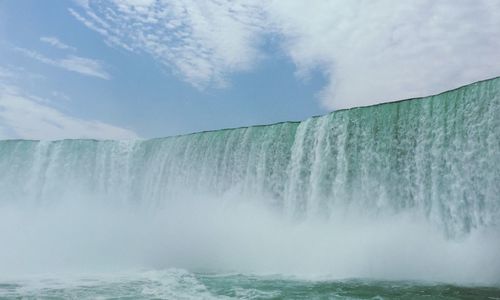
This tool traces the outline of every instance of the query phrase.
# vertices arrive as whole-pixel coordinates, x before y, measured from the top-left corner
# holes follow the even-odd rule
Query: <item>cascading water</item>
[[[24,265],[31,267],[44,260],[49,264],[65,265],[84,260],[87,265],[112,247],[111,256],[122,257],[118,265],[131,261],[140,266],[146,256],[150,266],[215,267],[255,272],[332,274],[335,278],[358,277],[432,279],[444,281],[500,282],[500,232],[498,228],[500,217],[500,77],[429,97],[339,111],[297,122],[214,131],[159,139],[128,141],[65,140],[61,141],[32,141],[18,140],[0,141],[0,202],[3,243],[10,246],[0,252],[0,268],[20,269],[19,262],[31,257]],[[67,260],[46,257],[53,249]],[[84,254],[66,254],[83,248]],[[40,252],[29,247],[44,248]]]

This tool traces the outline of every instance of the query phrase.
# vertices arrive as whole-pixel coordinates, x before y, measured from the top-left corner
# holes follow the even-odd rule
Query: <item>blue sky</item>
[[[0,138],[58,139],[63,138],[149,138],[215,129],[302,119],[338,109],[436,93],[478,80],[500,75],[500,2],[492,0],[434,1],[347,0],[327,1],[236,1],[214,0],[201,1],[139,0],[86,0],[70,1],[0,0]]]

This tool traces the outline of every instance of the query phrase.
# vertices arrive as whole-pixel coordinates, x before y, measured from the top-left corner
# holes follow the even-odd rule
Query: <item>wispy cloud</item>
[[[102,35],[108,44],[124,48],[130,51],[147,53],[164,65],[173,67],[172,70],[188,82],[197,87],[203,87],[207,85],[226,86],[226,76],[233,72],[250,70],[261,54],[258,49],[260,39],[258,34],[264,25],[262,11],[251,1],[247,0],[238,2],[226,1],[141,1],[118,1],[86,5],[81,13],[70,8],[70,13],[86,26]]]
[[[386,0],[366,1],[338,0],[307,3],[300,1],[287,1],[273,2],[268,8],[272,24],[284,38],[283,49],[298,67],[299,74],[306,74],[312,70],[321,70],[329,81],[319,94],[322,102],[327,108],[340,108],[370,104],[375,102],[420,96],[441,91],[474,81],[497,75],[500,69],[500,2],[495,0],[463,1],[446,0],[398,1]]]
[[[172,70],[185,80],[198,88],[210,85],[223,86],[227,84],[229,74],[249,70],[266,54],[261,42],[269,37],[275,37],[282,50],[296,65],[299,78],[320,70],[329,81],[318,94],[323,105],[330,109],[369,104],[378,101],[409,97],[436,92],[472,81],[497,75],[500,68],[500,2],[495,0],[460,1],[448,0],[394,1],[390,0],[280,1],[251,1],[209,0],[205,1],[133,0],[94,1],[80,1],[80,9],[70,9],[71,14],[89,28],[101,34],[109,45],[121,47],[130,51],[147,53]]]
[[[56,37],[50,36],[43,36],[45,37],[41,37],[40,40],[41,41],[50,45],[57,48],[64,50],[76,50],[76,48],[72,46],[70,46],[66,44],[61,41]]]
[[[16,78],[17,76],[16,74],[9,69],[5,68],[1,66],[0,67],[0,79],[9,79]]]
[[[99,61],[87,58],[72,55],[59,61],[58,60],[58,65],[67,70],[90,76],[98,77],[104,79],[109,80],[111,77],[104,69]]]
[[[101,62],[97,60],[92,59],[78,56],[74,55],[70,55],[62,59],[55,59],[49,58],[35,51],[23,48],[14,48],[18,51],[31,58],[39,61],[43,63],[64,69],[68,71],[79,73],[83,75],[95,77],[107,80],[111,79],[111,77],[105,70]]]
[[[21,91],[18,87],[0,82],[0,139],[14,138],[31,139],[45,139],[52,140],[56,139],[73,138],[114,139],[133,139],[139,137],[133,131],[95,120],[86,120],[74,117],[63,112],[49,105],[50,101],[44,100]]]
[[[63,92],[55,90],[56,91],[52,91],[51,96],[55,98],[56,99],[60,99],[64,101],[70,101],[71,99],[70,97]]]

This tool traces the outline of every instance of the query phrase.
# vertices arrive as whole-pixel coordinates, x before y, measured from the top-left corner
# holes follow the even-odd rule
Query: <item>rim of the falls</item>
[[[101,141],[138,141],[155,140],[173,138],[213,132],[235,130],[256,127],[264,127],[290,123],[291,124],[299,124],[308,120],[322,117],[347,111],[362,109],[368,109],[373,107],[389,105],[409,101],[418,101],[439,96],[475,85],[491,81],[500,80],[500,75],[480,80],[459,86],[455,88],[428,95],[402,99],[366,105],[338,109],[324,114],[311,116],[301,120],[286,121],[280,121],[272,123],[232,127],[209,130],[205,130],[186,133],[173,135],[148,138],[124,139],[106,139],[84,138],[71,138],[47,140],[53,142],[69,140],[85,140],[98,142]],[[7,138],[9,139],[0,139],[0,141],[43,141],[38,139]]]

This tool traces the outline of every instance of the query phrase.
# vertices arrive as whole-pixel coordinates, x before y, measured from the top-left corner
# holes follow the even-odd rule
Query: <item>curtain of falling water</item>
[[[500,215],[500,78],[473,84],[435,96],[334,112],[324,116],[311,118],[299,123],[288,122],[271,125],[213,131],[159,139],[128,141],[67,140],[59,141],[26,141],[20,140],[0,141],[0,204],[47,206],[62,201],[81,201],[74,195],[93,195],[93,201],[115,201],[114,205],[135,205],[153,209],[159,205],[166,207],[171,199],[193,195],[210,195],[216,197],[230,193],[257,199],[293,218],[326,218],[346,210],[355,210],[370,214],[393,213],[412,211],[423,215],[449,235],[462,234],[478,227],[494,224]]]

